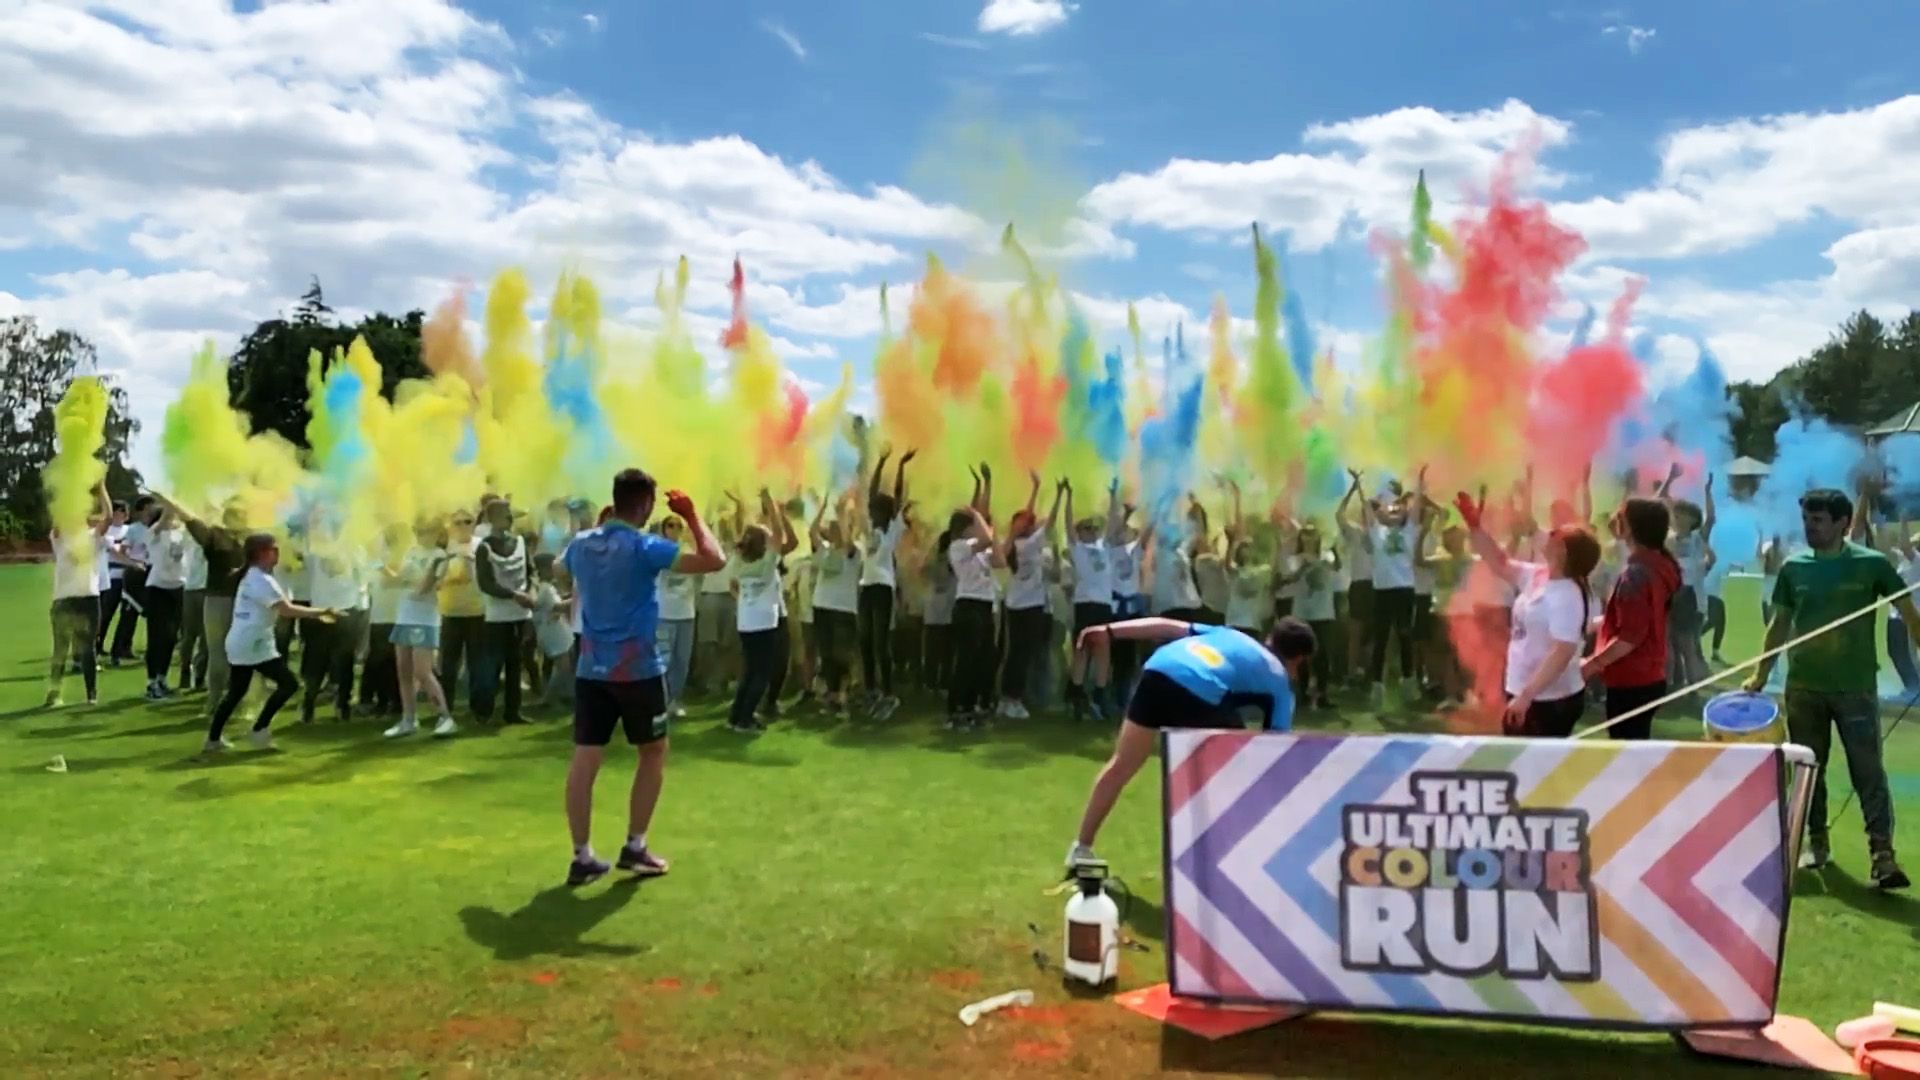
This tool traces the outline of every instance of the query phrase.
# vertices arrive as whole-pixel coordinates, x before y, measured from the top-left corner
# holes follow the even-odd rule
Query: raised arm
[[[1063,478],[1058,482],[1057,497],[1064,501],[1065,511],[1070,532],[1074,527],[1077,520],[1074,515],[1072,487],[1070,480]]]
[[[1230,498],[1231,515],[1227,527],[1227,535],[1229,551],[1246,535],[1246,530],[1241,489],[1237,482],[1229,480],[1226,485]]]
[[[111,522],[112,508],[111,498],[109,494],[103,477],[95,487],[95,509],[90,529],[96,538],[103,537]],[[183,524],[186,519],[183,514],[182,518]]]
[[[981,480],[981,502],[978,508],[982,516],[990,520],[993,495],[993,479],[990,465],[983,461],[980,465],[979,469]]]
[[[813,550],[821,550],[825,547],[824,528],[825,518],[829,507],[827,500],[821,498],[819,508],[809,525],[809,541]]]
[[[1356,496],[1360,493],[1362,481],[1360,472],[1356,470],[1349,470],[1352,482],[1335,511],[1336,526],[1344,530],[1356,530],[1361,526],[1351,517],[1351,508]]]
[[[1488,569],[1504,579],[1511,578],[1511,563],[1506,552],[1496,539],[1486,532],[1483,523],[1485,504],[1484,490],[1478,502],[1463,492],[1457,496],[1456,505],[1469,531],[1469,542]]]
[[[891,448],[883,448],[875,464],[870,480],[867,495],[867,502],[869,506],[880,497],[882,487],[882,481],[885,468],[890,456]]]
[[[760,494],[762,515],[767,521],[781,555],[791,554],[798,546],[798,540],[784,511],[776,502],[767,488],[762,488]]]
[[[1657,489],[1656,497],[1663,500],[1670,498],[1671,489],[1680,476],[1682,471],[1680,463],[1676,462],[1671,465],[1667,476]]]
[[[1703,544],[1710,541],[1716,519],[1714,492],[1714,476],[1710,472],[1705,479],[1702,531]]]
[[[1066,482],[1062,480],[1056,484],[1053,501],[1048,515],[1043,525],[1046,534],[1051,537],[1056,531],[1066,490]]]
[[[685,522],[694,545],[694,550],[681,552],[673,563],[673,570],[683,574],[700,574],[717,572],[724,568],[725,558],[717,542],[698,515],[692,499],[683,492],[671,489],[667,494],[668,507]]]
[[[1590,461],[1584,469],[1579,491],[1579,511],[1582,523],[1590,526],[1594,523],[1593,512],[1592,489],[1592,466]]]
[[[908,450],[901,458],[897,466],[893,496],[897,513],[902,513],[906,504],[905,500],[906,490],[906,471],[908,465],[916,455],[917,450]]]
[[[1124,511],[1120,493],[1120,481],[1117,475],[1110,481],[1106,534],[1109,543],[1118,544],[1122,539],[1128,514]]]

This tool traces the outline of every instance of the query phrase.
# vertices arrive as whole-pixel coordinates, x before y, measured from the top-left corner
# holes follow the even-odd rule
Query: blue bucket
[[[1704,737],[1707,741],[1727,743],[1780,743],[1784,741],[1785,729],[1779,707],[1773,699],[1765,694],[1742,691],[1733,691],[1720,694],[1709,700],[1703,710]]]

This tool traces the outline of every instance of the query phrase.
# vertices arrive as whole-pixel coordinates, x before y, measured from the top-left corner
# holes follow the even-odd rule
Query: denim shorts
[[[393,627],[390,636],[390,643],[397,647],[437,649],[439,645],[440,629],[436,626],[423,626],[398,624]]]

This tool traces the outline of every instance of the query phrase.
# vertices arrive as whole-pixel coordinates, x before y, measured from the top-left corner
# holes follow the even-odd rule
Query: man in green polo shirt
[[[1888,780],[1882,759],[1877,684],[1877,617],[1856,618],[1792,649],[1786,681],[1786,709],[1791,740],[1812,749],[1818,761],[1808,819],[1809,841],[1800,865],[1817,870],[1829,860],[1827,791],[1824,776],[1833,730],[1837,728],[1865,824],[1874,886],[1884,889],[1908,888],[1910,880],[1897,864],[1893,844],[1894,819]],[[1767,651],[1886,597],[1898,595],[1894,603],[1910,635],[1920,643],[1920,615],[1895,569],[1883,554],[1845,539],[1854,504],[1844,492],[1824,488],[1806,493],[1800,503],[1808,551],[1790,557],[1781,567],[1772,597],[1773,615],[1766,632]],[[1764,686],[1772,670],[1771,658],[1758,665],[1745,687],[1755,692]]]

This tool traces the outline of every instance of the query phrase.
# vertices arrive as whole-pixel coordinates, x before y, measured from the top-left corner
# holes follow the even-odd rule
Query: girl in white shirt
[[[445,548],[446,532],[430,523],[415,526],[414,543],[398,564],[382,570],[400,591],[390,640],[393,645],[402,712],[402,720],[385,731],[386,738],[413,736],[418,730],[416,715],[417,697],[424,692],[440,717],[432,733],[440,737],[452,736],[458,728],[451,717],[443,687],[435,669],[435,654],[439,646],[442,621],[439,599],[440,584],[453,557]]]
[[[394,715],[400,711],[400,695],[393,640],[393,632],[403,587],[384,569],[391,564],[395,565],[411,544],[412,534],[407,525],[395,523],[386,527],[379,549],[367,563],[369,606],[369,628],[366,654],[361,682],[360,703],[378,715]]]
[[[105,544],[105,534],[112,516],[111,503],[102,480],[96,490],[96,506],[89,516],[86,536],[63,536],[56,528],[50,535],[54,561],[53,592],[50,614],[53,638],[45,707],[50,709],[62,706],[62,686],[70,661],[80,667],[88,705],[97,704],[96,638],[99,632],[101,581],[97,559]]]
[[[863,553],[859,545],[853,542],[841,520],[825,521],[828,506],[824,499],[810,529],[817,577],[812,600],[818,664],[825,689],[825,703],[829,711],[840,712],[847,708],[846,686],[850,667],[850,657],[858,632]]]
[[[1341,565],[1338,551],[1324,548],[1322,535],[1316,522],[1308,521],[1301,525],[1295,537],[1295,553],[1284,579],[1292,596],[1291,615],[1309,623],[1322,646],[1316,650],[1312,663],[1302,668],[1302,678],[1296,693],[1297,703],[1303,707],[1309,704],[1322,709],[1331,708],[1330,696],[1336,661],[1334,643],[1338,640],[1335,599],[1337,578]]]
[[[866,518],[871,523],[860,568],[859,619],[860,647],[865,688],[877,719],[890,715],[900,704],[894,693],[894,665],[892,644],[896,591],[896,551],[906,528],[901,510],[905,504],[905,469],[916,453],[910,450],[900,458],[891,497],[880,490],[888,454],[883,451],[875,467],[867,494]]]
[[[951,687],[953,651],[951,647],[951,631],[956,601],[957,578],[942,546],[926,555],[920,572],[927,591],[922,659],[923,688],[933,691],[946,691]]]
[[[995,639],[994,612],[997,594],[994,570],[1005,563],[995,546],[992,528],[979,508],[970,506],[953,512],[940,544],[956,580],[954,613],[950,639],[952,676],[949,684],[947,727],[961,731],[978,726],[986,717],[992,701],[996,651],[990,646]]]
[[[785,605],[780,559],[796,550],[798,543],[785,514],[774,503],[769,492],[761,491],[763,523],[739,526],[740,541],[734,556],[734,578],[737,590],[736,621],[744,671],[730,710],[729,729],[743,734],[766,730],[756,716],[764,699],[772,692],[789,659],[789,644],[784,623]],[[735,498],[736,516],[741,515],[740,502]],[[777,709],[777,700],[768,703]]]
[[[682,574],[670,570],[660,573],[658,580],[658,619],[655,642],[666,665],[665,685],[669,710],[676,719],[685,717],[683,702],[695,652],[696,624],[700,575]],[[668,515],[659,522],[658,529],[662,536],[677,543],[683,542],[684,524],[677,516]]]
[[[1115,618],[1117,552],[1123,549],[1123,519],[1117,478],[1110,486],[1108,513],[1104,524],[1093,518],[1075,519],[1073,507],[1073,491],[1070,482],[1062,482],[1067,519],[1073,522],[1074,535],[1068,553],[1072,582],[1072,629],[1069,641],[1074,651],[1069,673],[1069,697],[1076,722],[1090,709],[1096,720],[1104,722],[1110,704],[1117,713],[1117,704],[1107,701],[1112,678],[1114,649],[1082,649],[1078,646],[1086,629],[1110,624]],[[1094,690],[1090,695],[1084,690],[1090,667]]]
[[[275,537],[262,533],[247,537],[243,550],[246,569],[237,591],[232,622],[224,646],[230,667],[230,676],[224,696],[213,714],[204,751],[217,752],[232,748],[222,737],[223,730],[249,689],[256,671],[271,680],[276,686],[262,706],[249,739],[257,749],[272,748],[270,726],[275,713],[299,691],[299,681],[289,669],[276,641],[275,626],[278,619],[332,621],[333,612],[294,603],[271,574],[280,556]]]
[[[1573,732],[1588,700],[1579,659],[1591,619],[1599,611],[1589,591],[1587,578],[1600,559],[1600,544],[1587,527],[1573,524],[1552,530],[1542,547],[1543,563],[1512,561],[1480,524],[1480,509],[1462,495],[1462,513],[1471,528],[1471,540],[1484,565],[1513,584],[1517,592],[1507,651],[1505,688],[1508,699],[1503,719],[1508,734],[1564,738]]]
[[[1036,517],[1035,507],[1041,479],[1034,472],[1028,503],[1009,520],[1011,535],[1000,555],[1010,573],[1005,600],[1007,631],[1007,647],[1001,674],[1001,696],[996,715],[1009,719],[1030,719],[1026,700],[1034,663],[1043,659],[1051,617],[1047,610],[1046,554],[1056,527],[1065,485],[1057,483],[1048,519],[1042,521]]]

